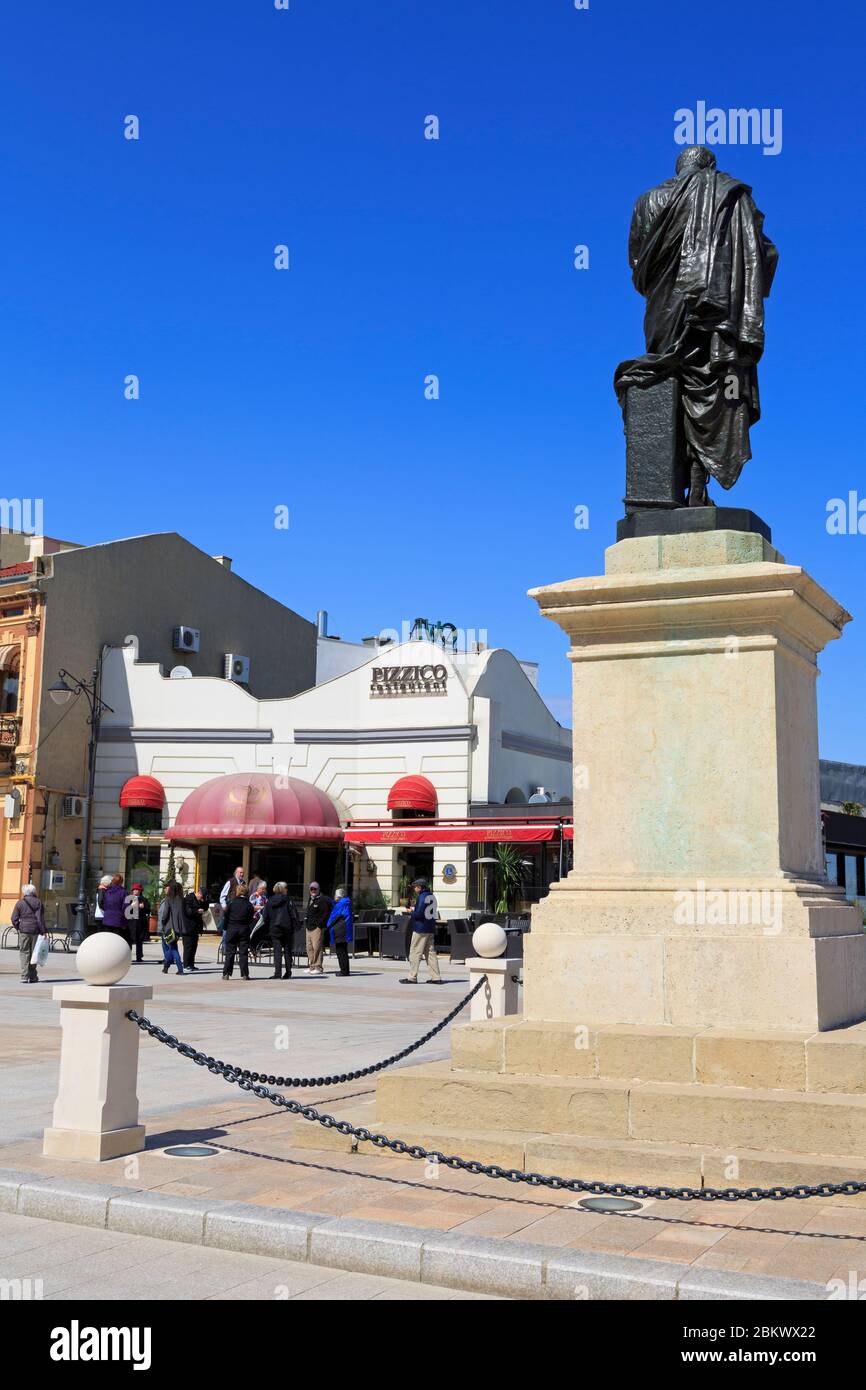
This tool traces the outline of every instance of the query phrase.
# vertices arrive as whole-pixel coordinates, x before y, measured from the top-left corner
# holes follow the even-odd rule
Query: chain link
[[[862,1194],[866,1191],[866,1180],[808,1185],[714,1189],[602,1182],[540,1174],[446,1154],[371,1131],[270,1091],[262,1082],[266,1080],[270,1085],[306,1087],[330,1085],[357,1080],[379,1071],[411,1054],[442,1030],[459,1013],[486,981],[486,975],[443,1020],[415,1043],[386,1060],[351,1073],[317,1079],[264,1076],[230,1065],[196,1050],[130,1009],[125,1015],[144,1032],[200,1066],[281,1109],[361,1142],[418,1160],[475,1175],[559,1191],[590,1195],[661,1200],[751,1202]]]

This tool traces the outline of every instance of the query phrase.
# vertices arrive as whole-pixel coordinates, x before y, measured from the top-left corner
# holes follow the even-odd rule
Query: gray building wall
[[[258,699],[288,696],[316,685],[316,626],[266,594],[175,533],[165,533],[70,550],[45,558],[47,572],[39,582],[46,595],[43,676],[37,767],[38,781],[58,789],[83,790],[86,766],[86,709],[82,697],[73,708],[55,706],[46,692],[62,667],[82,679],[89,679],[103,644],[120,645],[129,633],[139,637],[140,660],[161,663],[167,672],[176,665],[186,665],[194,675],[223,676],[223,653],[234,652],[251,658],[249,689]],[[201,630],[201,651],[196,654],[172,650],[173,627],[181,624]]]

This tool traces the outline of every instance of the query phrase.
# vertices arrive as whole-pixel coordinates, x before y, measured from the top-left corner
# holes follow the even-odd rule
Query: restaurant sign
[[[370,693],[372,697],[443,695],[447,693],[447,670],[443,664],[428,665],[372,667]]]

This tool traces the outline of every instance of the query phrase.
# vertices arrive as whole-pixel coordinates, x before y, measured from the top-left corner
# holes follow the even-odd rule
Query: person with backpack
[[[416,898],[410,918],[412,929],[409,958],[409,976],[401,979],[400,983],[418,984],[418,973],[422,959],[426,962],[429,973],[428,984],[441,984],[442,980],[435,948],[435,934],[438,917],[438,904],[435,895],[429,890],[425,879],[417,878],[412,885]]]
[[[337,889],[333,906],[327,924],[330,934],[330,942],[334,948],[339,966],[339,976],[346,976],[350,975],[348,945],[353,939],[353,917],[351,899],[343,887]]]
[[[43,905],[37,894],[34,884],[28,883],[23,886],[22,896],[12,909],[11,922],[18,932],[19,940],[19,959],[22,983],[35,983],[39,982],[36,966],[32,962],[32,956],[39,937],[46,935]]]
[[[300,925],[298,916],[294,905],[288,894],[288,884],[281,880],[275,884],[272,894],[266,901],[262,911],[263,930],[269,934],[273,949],[274,972],[271,979],[290,979],[292,975],[292,954],[295,929]],[[285,974],[280,974],[285,952]]]
[[[184,912],[180,886],[173,883],[166,883],[158,914],[158,926],[162,944],[164,960],[163,973],[167,974],[172,962],[177,966],[177,975],[182,975],[184,971],[178,947],[178,942],[182,936],[184,927]]]

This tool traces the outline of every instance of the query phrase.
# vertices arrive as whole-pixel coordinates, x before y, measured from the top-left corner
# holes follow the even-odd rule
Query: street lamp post
[[[95,775],[96,751],[99,734],[100,719],[103,712],[114,712],[98,695],[101,670],[101,664],[96,664],[89,682],[83,681],[62,669],[58,673],[58,680],[47,690],[53,702],[59,706],[68,705],[70,701],[84,695],[89,708],[88,723],[90,730],[88,745],[87,778],[83,834],[75,925],[70,937],[70,944],[77,946],[83,938],[87,917],[87,877]]]

